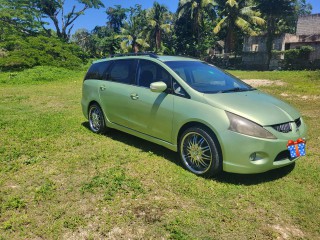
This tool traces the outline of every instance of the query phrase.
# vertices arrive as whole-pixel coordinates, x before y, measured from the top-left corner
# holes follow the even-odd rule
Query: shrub
[[[284,51],[284,58],[283,65],[284,69],[293,70],[299,70],[308,69],[312,68],[311,64],[309,60],[310,53],[314,50],[312,47],[308,46],[302,46],[301,48],[297,49],[292,49]]]
[[[86,55],[79,47],[74,44],[66,43],[56,38],[51,38],[43,36],[31,36],[33,37],[21,38],[14,38],[8,39],[4,42],[0,43],[0,48],[7,53],[0,58],[0,69],[5,71],[12,70],[17,70],[34,67],[35,66],[48,66],[63,67],[71,69],[79,68],[87,59]]]

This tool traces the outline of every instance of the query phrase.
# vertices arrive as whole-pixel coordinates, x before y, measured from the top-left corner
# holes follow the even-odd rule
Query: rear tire
[[[215,136],[214,136],[204,129],[200,127],[191,127],[184,131],[181,136],[179,142],[179,152],[182,163],[185,168],[195,174],[200,176],[207,177],[211,177],[216,175],[222,171],[222,156],[219,143]]]
[[[97,103],[90,104],[88,116],[90,128],[91,131],[98,134],[101,134],[105,132],[107,128],[106,127],[104,116],[103,112],[101,108]]]

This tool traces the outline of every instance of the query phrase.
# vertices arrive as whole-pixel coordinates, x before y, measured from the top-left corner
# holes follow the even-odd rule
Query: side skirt
[[[177,152],[177,145],[173,145],[173,144],[157,138],[151,136],[134,130],[114,123],[112,123],[107,120],[106,123],[107,127],[119,130],[120,131],[130,134],[143,139],[149,141],[167,148],[173,151]]]

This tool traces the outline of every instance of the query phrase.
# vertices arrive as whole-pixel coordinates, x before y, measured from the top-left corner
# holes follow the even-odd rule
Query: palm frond
[[[263,18],[256,16],[252,16],[251,19],[253,23],[257,25],[262,26],[266,24],[266,22]]]
[[[149,44],[144,40],[146,39],[137,39],[136,42],[143,47],[146,47],[144,48],[149,47]]]
[[[194,1],[191,6],[191,19],[195,18],[194,17],[193,15],[194,15],[195,8],[196,9],[199,7],[197,2],[195,1]]]
[[[154,27],[158,24],[157,23],[155,20],[151,19],[149,19],[149,25],[153,27]]]
[[[210,5],[213,6],[218,6],[218,3],[214,0],[202,0],[201,3],[202,7],[205,7],[203,8],[210,6]]]
[[[190,0],[186,0],[184,1],[180,1],[179,4],[177,11],[178,15],[178,18],[180,18],[184,15],[187,10],[187,9],[191,9],[191,6],[192,4]]]
[[[183,6],[191,1],[192,0],[180,0],[179,2],[179,6]]]
[[[228,18],[229,17],[226,17],[222,19],[218,22],[217,26],[213,29],[213,31],[215,34],[219,33],[222,28],[223,26],[224,28],[225,23]]]
[[[245,32],[250,35],[252,36],[256,34],[256,33],[251,27],[250,23],[248,22],[244,19],[240,17],[238,17],[235,22],[235,25],[244,32]]]
[[[128,41],[125,40],[121,42],[120,45],[121,49],[126,53],[127,53],[129,49],[128,50],[129,45],[128,47]]]
[[[128,30],[124,27],[122,28],[120,28],[120,32],[123,34],[127,34],[128,32]]]
[[[171,25],[169,24],[164,24],[160,25],[160,28],[166,33],[170,33],[171,31]]]
[[[236,0],[227,0],[226,3],[227,4],[231,7],[238,6],[238,4]]]
[[[253,10],[251,6],[249,6],[241,8],[240,13],[243,15],[251,16],[255,15],[256,11]]]

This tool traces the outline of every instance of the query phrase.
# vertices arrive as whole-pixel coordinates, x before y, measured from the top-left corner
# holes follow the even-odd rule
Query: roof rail
[[[148,56],[154,58],[158,58],[158,55],[156,53],[150,52],[139,52],[137,53],[132,53],[116,54],[110,55],[110,58],[116,57],[127,56]]]

